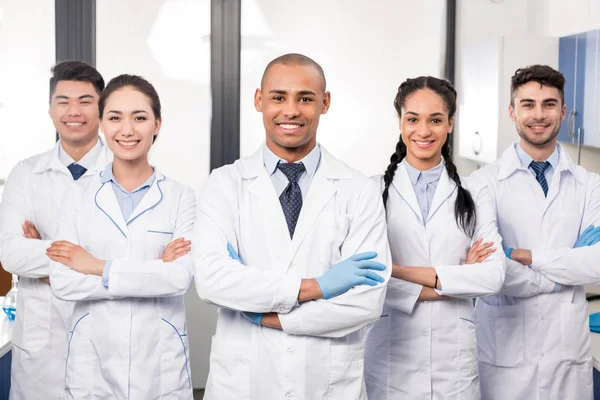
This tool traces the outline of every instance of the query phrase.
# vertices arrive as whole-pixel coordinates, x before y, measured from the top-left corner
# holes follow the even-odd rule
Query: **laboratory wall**
[[[457,0],[457,60],[456,83],[459,97],[464,84],[461,80],[460,59],[460,49],[470,44],[500,36],[530,36],[559,37],[590,30],[600,29],[600,3],[596,0],[573,0],[568,2],[561,0],[503,0],[485,1]],[[582,147],[580,165],[591,171],[600,172],[600,148]],[[465,159],[457,158],[457,164],[459,171],[462,175],[467,175],[479,167],[477,163]],[[519,138],[515,130],[498,133],[507,136],[503,138],[503,144]],[[577,160],[577,145],[565,144],[565,148],[573,160]],[[508,120],[508,104],[506,105],[504,114],[499,117]],[[457,149],[458,140],[454,142]],[[461,134],[459,129],[457,136]]]

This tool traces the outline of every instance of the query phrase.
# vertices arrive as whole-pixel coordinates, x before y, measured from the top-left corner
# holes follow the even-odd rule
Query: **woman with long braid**
[[[501,250],[501,239],[497,230],[493,200],[487,186],[477,182],[462,182],[451,157],[449,138],[453,125],[456,108],[456,92],[449,82],[433,77],[418,77],[404,82],[399,88],[394,104],[400,119],[400,139],[381,182],[388,223],[388,235],[394,263],[382,316],[367,333],[365,363],[367,391],[370,400],[415,399],[480,399],[474,319],[473,297],[497,293],[503,285],[505,270],[504,256]]]

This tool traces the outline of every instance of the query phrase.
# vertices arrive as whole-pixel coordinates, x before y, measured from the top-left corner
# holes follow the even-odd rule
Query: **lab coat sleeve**
[[[101,276],[82,274],[60,263],[54,261],[50,261],[50,286],[55,296],[60,299],[68,301],[82,301],[87,300],[110,299],[114,298],[103,284]],[[58,224],[57,240],[64,240],[79,245],[79,242],[76,225],[77,217],[81,218],[78,211],[78,206],[81,201],[79,192],[73,191],[66,195],[63,204]]]
[[[496,294],[501,290],[505,277],[506,267],[504,254],[502,250],[502,241],[498,232],[494,201],[490,189],[485,185],[476,190],[471,190],[471,195],[475,198],[477,220],[473,239],[483,238],[483,242],[492,242],[497,250],[481,263],[471,264],[434,266],[442,286],[442,289],[438,291],[439,294],[454,297],[469,298]]]
[[[227,249],[227,243],[237,246],[235,230],[235,220],[239,218],[237,210],[237,194],[239,177],[233,175],[233,167],[223,167],[212,172],[202,189],[199,197],[198,212],[193,240],[193,254],[196,271],[195,284],[199,296],[205,301],[233,310],[263,313],[274,312],[287,313],[296,305],[301,283],[300,278],[269,272],[255,265],[244,265],[230,258]]]
[[[385,302],[388,306],[408,314],[412,314],[421,292],[424,286],[422,285],[392,277],[391,277],[388,284]]]
[[[527,266],[513,260],[506,259],[506,275],[504,283],[500,293],[508,296],[525,298],[544,293],[551,293],[555,287],[555,283],[540,273]]]
[[[383,308],[387,285],[391,275],[391,258],[387,235],[385,214],[381,198],[373,183],[369,181],[362,189],[353,212],[349,230],[341,249],[341,259],[345,259],[355,254],[370,251],[377,251],[376,260],[387,266],[384,271],[374,271],[384,277],[385,281],[375,286],[360,285],[339,296],[326,300],[321,299],[304,303],[285,315],[279,315],[282,328],[288,334],[336,338],[343,337],[368,325],[378,320]]]
[[[600,284],[600,242],[595,245],[577,248],[539,249],[531,249],[532,261],[531,267],[535,270],[540,272],[551,280],[563,285],[573,285]],[[589,225],[600,226],[600,175],[588,173],[585,208],[580,231],[585,230]]]
[[[23,161],[13,168],[5,185],[0,206],[0,262],[5,270],[11,273],[30,278],[49,277],[49,260],[45,253],[46,249],[50,246],[51,240],[28,239],[23,237],[22,225],[27,219],[34,223],[33,208],[30,178],[31,170]]]
[[[160,259],[156,260],[137,260],[121,259],[113,260],[110,268],[108,292],[112,295],[122,297],[157,297],[176,296],[185,294],[193,282],[194,266],[191,252],[173,262],[165,262]],[[196,202],[194,190],[187,188],[181,193],[173,235],[173,240],[183,237],[190,240],[196,216]]]

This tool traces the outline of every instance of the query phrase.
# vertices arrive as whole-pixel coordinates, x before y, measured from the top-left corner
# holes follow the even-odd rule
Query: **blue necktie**
[[[288,177],[289,183],[279,198],[286,220],[291,239],[293,238],[294,232],[303,203],[301,190],[297,182],[302,173],[305,171],[305,166],[301,163],[280,163],[276,166]]]
[[[71,173],[72,176],[74,180],[78,180],[87,170],[86,168],[78,164],[74,163],[72,163],[67,167]]]
[[[547,196],[548,188],[548,184],[545,175],[545,171],[552,165],[548,161],[540,162],[532,161],[530,164],[530,168],[532,168],[536,175],[536,179],[542,188],[545,196]]]

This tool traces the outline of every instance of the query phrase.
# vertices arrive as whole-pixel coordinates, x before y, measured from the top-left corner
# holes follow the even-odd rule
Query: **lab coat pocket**
[[[216,336],[213,336],[210,357],[210,370],[205,397],[206,399],[227,400],[246,400],[250,399],[250,376],[249,353],[250,349],[248,345],[229,342],[220,339]]]
[[[72,398],[85,398],[90,395],[95,383],[97,362],[96,361],[96,353],[90,338],[90,323],[89,312],[77,318],[71,329],[68,333],[68,344],[65,371],[65,389]]]
[[[37,279],[33,280],[29,278],[22,278],[23,281],[28,280],[19,290],[15,327],[15,332],[13,336],[13,344],[22,349],[32,352],[36,352],[42,349],[48,342],[50,334],[50,319],[52,303],[52,294],[47,285]]]
[[[166,247],[173,239],[173,231],[172,227],[155,227],[147,230],[147,245],[148,249],[147,256],[148,259],[160,259]]]
[[[561,352],[563,360],[579,363],[589,360],[590,356],[591,336],[589,332],[589,325],[587,303],[568,303],[560,304],[561,334]]]
[[[188,342],[187,333],[177,328],[174,324],[163,318],[161,318],[164,323],[163,328],[165,330],[163,336],[163,342],[161,346],[161,392],[165,394],[192,387],[188,356]]]
[[[524,330],[522,305],[495,306],[489,305],[483,301],[479,301],[477,306],[476,317],[477,318],[476,329],[480,361],[501,367],[514,367],[523,361],[524,355]]]
[[[331,352],[331,361],[329,375],[329,387],[327,399],[335,400],[340,399],[353,399],[362,400],[366,399],[366,389],[364,379],[364,346],[362,342],[349,345],[333,346]],[[359,397],[356,396],[360,393]]]
[[[325,266],[330,266],[340,261],[341,255],[340,250],[348,234],[350,215],[340,214],[328,212],[320,216],[321,221],[318,234],[320,250],[320,261]]]

